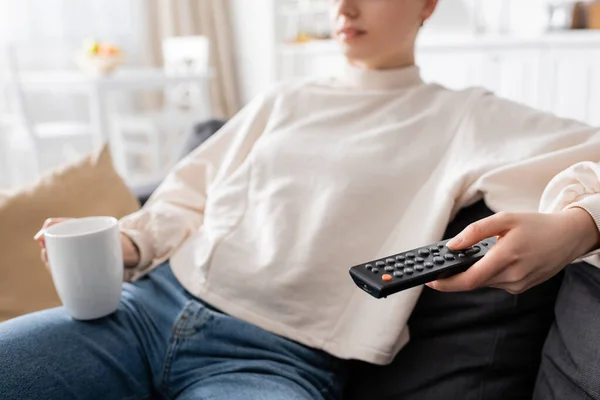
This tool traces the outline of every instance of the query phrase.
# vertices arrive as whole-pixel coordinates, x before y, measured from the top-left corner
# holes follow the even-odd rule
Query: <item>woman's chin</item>
[[[357,65],[366,63],[368,60],[372,59],[367,52],[363,51],[356,51],[356,49],[344,49],[343,53],[345,57],[350,63],[355,64]]]
[[[365,46],[360,46],[357,44],[352,44],[342,41],[338,40],[338,44],[343,53],[346,57],[360,57],[364,56],[366,52],[365,50]]]

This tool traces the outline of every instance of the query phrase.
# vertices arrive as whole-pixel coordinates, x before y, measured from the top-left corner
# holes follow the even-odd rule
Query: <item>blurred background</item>
[[[0,188],[21,186],[43,172],[89,151],[102,143],[109,143],[117,170],[131,187],[162,177],[174,161],[192,126],[210,118],[229,118],[270,83],[289,77],[330,74],[343,66],[343,59],[331,35],[328,11],[330,0],[0,0]],[[424,27],[418,43],[417,58],[425,79],[458,89],[469,86],[483,86],[504,97],[564,116],[600,125],[600,1],[534,0],[442,0],[435,15]]]

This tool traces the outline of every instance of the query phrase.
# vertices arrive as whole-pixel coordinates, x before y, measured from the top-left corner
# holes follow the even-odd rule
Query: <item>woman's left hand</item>
[[[447,244],[452,250],[460,250],[471,246],[488,237],[498,236],[498,241],[484,257],[463,273],[445,279],[432,282],[426,285],[436,290],[449,292],[473,290],[482,287],[491,287],[503,289],[512,294],[522,293],[530,288],[543,282],[555,275],[571,262],[600,245],[600,233],[591,216],[582,208],[571,208],[558,213],[549,214],[535,213],[510,213],[502,212],[476,222],[468,227]]]

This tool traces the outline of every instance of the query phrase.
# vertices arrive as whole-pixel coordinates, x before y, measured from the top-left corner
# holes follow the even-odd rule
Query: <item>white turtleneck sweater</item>
[[[446,226],[460,208],[483,198],[492,210],[557,212],[573,205],[587,210],[600,226],[600,130],[575,121],[562,119],[496,97],[480,89],[454,91],[421,81],[418,67],[384,71],[367,71],[349,67],[342,76],[283,83],[266,91],[175,168],[143,209],[121,221],[122,231],[131,237],[142,253],[136,272],[138,277],[170,257],[174,275],[189,292],[227,313],[279,335],[328,352],[340,358],[359,359],[378,364],[388,364],[409,338],[407,320],[422,289],[414,288],[377,301],[355,286],[348,275],[348,267],[440,240]]]

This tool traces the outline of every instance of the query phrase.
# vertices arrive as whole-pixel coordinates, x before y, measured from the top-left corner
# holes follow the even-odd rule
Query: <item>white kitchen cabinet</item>
[[[543,91],[543,100],[542,109],[553,112],[560,116],[598,124],[600,122],[596,115],[594,119],[594,107],[598,110],[597,92],[600,88],[598,84],[598,70],[600,66],[597,61],[600,49],[561,49],[557,50],[549,50],[544,57],[544,67],[541,74],[540,84]]]
[[[587,107],[591,74],[591,66],[587,55],[571,51],[561,51],[560,54],[552,55],[556,57],[549,57],[551,62],[547,67],[551,72],[551,79],[547,80],[546,86],[550,90],[546,99],[550,104],[544,108],[561,116],[583,120],[587,120]]]
[[[595,126],[600,126],[600,52],[595,52],[592,57],[592,65],[590,83],[590,94],[588,100],[588,115],[587,122]]]
[[[417,59],[425,79],[437,82],[452,88],[460,88],[472,86],[483,86],[498,95],[563,117],[576,119],[591,124],[600,126],[600,34],[595,32],[567,32],[569,33],[547,35],[537,38],[496,37],[492,38],[429,38],[420,44],[417,53],[427,55]],[[456,67],[464,64],[464,69]]]
[[[441,84],[452,89],[461,89],[474,86],[481,86],[493,92],[499,96],[512,100],[538,107],[540,103],[540,96],[537,81],[540,68],[541,56],[539,51],[533,50],[496,50],[482,49],[478,50],[466,49],[447,50],[422,48],[418,51],[417,62],[421,69],[424,80]]]
[[[458,90],[469,86],[478,85],[482,85],[484,81],[484,76],[482,68],[483,59],[481,55],[475,52],[458,50],[448,51],[432,51],[424,50],[418,52],[416,60],[421,69],[421,73],[424,80],[441,84],[452,89]]]
[[[537,82],[540,69],[540,65],[541,55],[539,50],[534,50],[530,49],[524,50],[495,50],[482,52],[481,74],[483,74],[482,85],[499,96],[535,107],[539,107],[541,102],[539,87]]]

